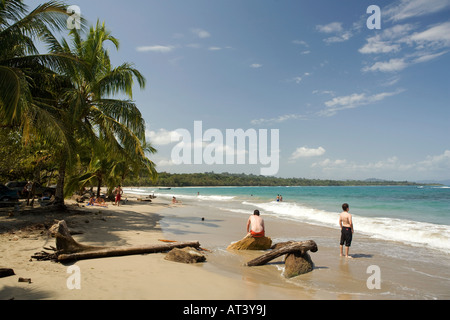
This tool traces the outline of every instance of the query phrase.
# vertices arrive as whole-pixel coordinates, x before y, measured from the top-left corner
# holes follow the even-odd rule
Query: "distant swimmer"
[[[346,202],[342,206],[343,212],[340,214],[339,219],[339,224],[341,229],[340,250],[340,257],[344,256],[343,254],[343,250],[344,244],[346,248],[345,257],[349,258],[353,258],[349,255],[349,249],[351,245],[353,232],[354,232],[353,225],[352,216],[349,212],[349,206]]]
[[[179,203],[183,203],[181,201],[177,200],[175,196],[173,196],[172,201],[173,204]]]
[[[263,218],[260,217],[260,213],[259,210],[255,210],[253,215],[249,217],[248,221],[247,222],[247,233],[252,235],[251,236],[255,238],[260,238],[265,236],[265,227]]]

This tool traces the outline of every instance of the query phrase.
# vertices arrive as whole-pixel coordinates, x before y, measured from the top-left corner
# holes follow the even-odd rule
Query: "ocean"
[[[353,219],[355,232],[363,234],[371,238],[398,242],[410,246],[436,250],[446,254],[450,254],[450,186],[391,186],[285,187],[278,187],[198,187],[176,188],[165,190],[154,187],[124,188],[124,192],[140,195],[153,195],[171,200],[173,196],[184,203],[192,201],[211,210],[217,209],[232,214],[240,214],[251,215],[255,209],[259,209],[262,215],[321,226],[338,228],[338,217],[343,203],[348,203]],[[277,201],[277,195],[282,195],[283,201]]]

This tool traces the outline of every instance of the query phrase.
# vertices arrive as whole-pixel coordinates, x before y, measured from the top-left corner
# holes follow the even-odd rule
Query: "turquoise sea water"
[[[450,187],[385,186],[359,186],[357,187],[219,187],[173,188],[169,190],[162,190],[154,187],[126,188],[125,192],[143,195],[154,194],[159,197],[170,199],[174,196],[184,202],[195,201],[199,204],[227,211],[231,214],[251,214],[254,209],[259,209],[262,214],[274,216],[281,219],[294,220],[306,223],[324,226],[336,227],[342,203],[347,202],[354,217],[355,230],[374,238],[395,241],[418,246],[423,246],[450,253]],[[276,202],[277,195],[282,195],[284,201]]]

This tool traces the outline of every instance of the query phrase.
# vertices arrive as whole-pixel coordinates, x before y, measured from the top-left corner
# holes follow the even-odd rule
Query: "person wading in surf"
[[[343,211],[340,215],[339,218],[339,224],[341,229],[340,250],[340,257],[345,256],[343,255],[343,251],[344,243],[346,248],[345,257],[349,258],[353,258],[349,255],[349,249],[351,245],[353,232],[354,232],[353,227],[352,215],[349,212],[349,206],[346,202],[342,206]]]

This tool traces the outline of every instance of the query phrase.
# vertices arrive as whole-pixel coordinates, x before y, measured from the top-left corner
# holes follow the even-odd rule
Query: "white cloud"
[[[305,158],[323,156],[326,152],[326,150],[322,147],[321,147],[314,149],[315,148],[300,147],[295,150],[292,155],[291,154],[290,160],[295,160],[301,158]]]
[[[339,35],[331,37],[324,39],[324,42],[329,43],[327,44],[342,42],[349,40],[352,36],[353,34],[349,31],[345,31]]]
[[[362,69],[364,72],[371,71],[376,72],[374,71],[387,72],[393,72],[400,71],[406,68],[408,64],[406,63],[404,58],[394,58],[396,59],[391,59],[388,61],[381,62],[377,62],[371,66],[369,67],[365,67]]]
[[[324,94],[328,95],[335,96],[335,92],[330,90],[315,90],[311,92],[314,94],[319,94],[323,95]]]
[[[214,46],[212,46],[207,49],[210,51],[218,51],[223,49],[220,47]]]
[[[334,160],[326,159],[322,161],[316,162],[311,165],[312,168],[316,168],[318,167],[324,170],[344,170],[353,172],[356,171],[365,171],[390,170],[400,169],[401,165],[398,161],[398,158],[394,156],[389,158],[386,160],[381,160],[377,162],[363,163],[350,162],[344,159],[340,159]]]
[[[294,77],[293,81],[294,80],[298,85],[302,80],[302,78],[300,77]]]
[[[306,72],[304,73],[302,74],[304,75],[300,75],[286,80],[288,82],[295,82],[296,84],[300,84],[305,77],[311,76],[311,73],[307,72]]]
[[[304,42],[306,41],[300,40],[293,40],[292,43],[295,44],[305,46],[305,47],[309,47],[308,43]]]
[[[354,161],[325,159],[321,161],[315,162],[311,165],[311,168],[317,168],[324,171],[340,173],[343,177],[357,174],[358,172],[362,172],[371,176],[384,174],[391,176],[391,179],[398,179],[392,177],[392,176],[400,173],[407,176],[409,180],[421,178],[439,178],[448,174],[450,170],[450,150],[445,150],[441,155],[427,156],[425,160],[408,163],[403,163],[398,157],[394,156],[374,162],[360,163]]]
[[[444,52],[434,53],[435,54],[424,53],[414,60],[413,63],[420,63],[429,61],[439,57],[449,52],[450,51],[442,51]]]
[[[253,68],[258,69],[256,68],[260,68],[263,66],[261,64],[253,63],[255,64],[251,64],[250,67]]]
[[[400,81],[400,77],[398,76],[393,76],[395,77],[388,78],[385,82],[380,85],[384,86],[392,86],[396,84]]]
[[[182,137],[175,131],[169,131],[165,129],[161,129],[157,131],[151,131],[147,130],[146,133],[146,137],[150,143],[154,146],[158,146],[167,145],[179,140]]]
[[[254,125],[260,125],[264,123],[279,123],[293,119],[305,119],[306,117],[302,115],[296,114],[285,114],[287,115],[282,115],[278,117],[268,119],[264,119],[264,118],[252,120],[251,123]]]
[[[417,32],[410,36],[410,40],[420,44],[425,44],[429,45],[432,44],[436,46],[442,47],[446,47],[450,46],[450,22],[446,22],[441,24],[433,26],[426,30],[422,32]]]
[[[351,106],[360,104],[361,102],[366,100],[366,96],[365,93],[359,94],[354,93],[354,94],[346,96],[342,96],[334,98],[333,99],[326,102],[325,105],[328,107],[334,107],[338,105],[343,106]]]
[[[378,36],[371,37],[367,39],[367,44],[365,45],[361,48],[359,50],[360,53],[365,54],[381,53],[398,52],[400,49],[400,44],[397,44],[382,40],[380,35],[376,35]]]
[[[212,35],[209,32],[199,28],[194,28],[190,30],[198,37],[201,38],[208,38]]]
[[[412,24],[399,24],[389,28],[385,29],[384,28],[382,32],[368,38],[367,37],[367,42],[363,47],[359,49],[359,52],[363,54],[393,53],[399,52],[401,49],[401,45],[410,41],[408,38],[410,36],[410,32],[415,28]]]
[[[172,46],[165,46],[159,45],[156,45],[152,46],[141,46],[136,48],[137,51],[140,52],[156,52],[165,53],[170,52],[175,48]]]
[[[450,150],[445,150],[443,154],[435,156],[429,156],[423,161],[418,162],[416,167],[420,170],[432,170],[430,169],[446,171],[450,170]]]
[[[333,36],[325,39],[323,40],[328,44],[347,41],[348,40],[353,36],[352,32],[344,29],[341,22],[334,22],[324,25],[318,25],[316,26],[316,30],[322,33],[331,34],[337,34]]]
[[[311,167],[320,167],[328,169],[330,168],[341,167],[347,163],[347,160],[338,160],[340,159],[334,160],[334,161],[327,158],[328,159],[323,160],[319,162],[316,162],[311,165]]]
[[[398,90],[394,92],[384,92],[374,95],[368,96],[364,93],[359,94],[355,93],[347,96],[336,97],[330,100],[325,102],[326,109],[321,111],[318,115],[326,116],[330,116],[334,115],[341,110],[350,109],[380,101],[388,97],[396,95],[404,91],[402,90]]]
[[[342,23],[340,22],[334,22],[324,25],[317,25],[316,28],[319,32],[326,33],[338,33],[343,31]]]
[[[309,48],[308,42],[307,44],[305,41],[301,40],[293,40],[292,42],[293,44],[300,45],[306,48]],[[311,51],[309,50],[304,50],[300,52],[300,54],[305,55],[311,53]]]
[[[407,45],[411,52],[400,57],[392,58],[387,61],[378,61],[369,66],[365,66],[361,71],[368,72],[397,72],[415,64],[429,61],[437,58],[449,52],[450,42],[450,22],[440,23],[429,27],[425,30],[418,32],[411,33],[416,27],[411,24],[407,24],[397,25],[391,28],[386,29],[381,33],[368,38],[366,44],[358,51],[363,54],[395,54],[401,52],[403,45]]]
[[[390,20],[397,21],[406,19],[414,17],[418,17],[429,14],[438,12],[449,7],[450,5],[450,0],[400,0],[389,6],[383,10],[383,14]]]
[[[168,159],[163,159],[156,162],[156,164],[157,167],[167,167],[176,166],[176,165],[171,159],[167,160]]]

